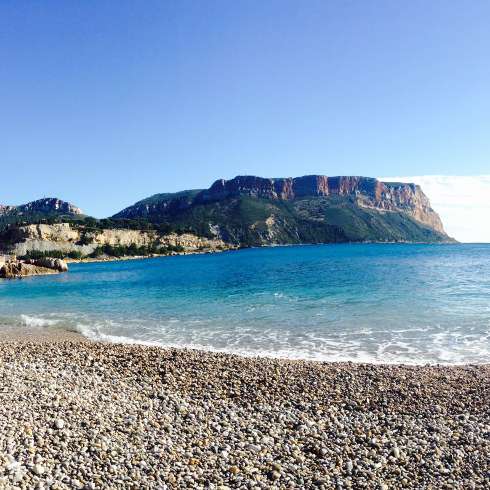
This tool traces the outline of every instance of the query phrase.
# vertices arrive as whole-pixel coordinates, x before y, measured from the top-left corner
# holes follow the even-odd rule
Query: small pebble
[[[45,473],[45,467],[40,464],[35,464],[33,468],[33,472],[37,475],[41,475]]]
[[[174,488],[257,488],[371,489],[388,490],[397,488],[470,489],[489,489],[488,454],[490,365],[460,366],[410,366],[315,362],[241,357],[218,353],[70,340],[42,342],[0,341],[0,469],[0,488],[63,490],[67,488],[91,490],[109,488],[148,488],[166,490]]]

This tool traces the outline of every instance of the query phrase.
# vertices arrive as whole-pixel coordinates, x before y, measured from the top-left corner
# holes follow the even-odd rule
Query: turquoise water
[[[0,282],[0,329],[66,329],[79,331],[90,338],[126,342],[139,342],[171,346],[185,346],[252,355],[265,355],[335,361],[477,363],[490,362],[490,245],[408,245],[350,244],[252,249],[208,255],[193,255],[109,263],[71,264],[70,273]]]

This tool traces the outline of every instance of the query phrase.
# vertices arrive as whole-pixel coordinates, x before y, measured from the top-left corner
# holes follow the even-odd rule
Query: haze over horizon
[[[418,184],[429,198],[433,208],[440,216],[447,234],[460,242],[471,243],[490,243],[490,175],[468,176],[460,176],[429,175],[425,176],[412,176],[404,177],[396,176],[379,178],[381,180],[407,182]]]

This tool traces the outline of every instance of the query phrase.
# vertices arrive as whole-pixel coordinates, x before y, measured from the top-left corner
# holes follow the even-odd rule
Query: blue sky
[[[486,1],[293,1],[90,1],[57,1],[1,0],[0,5],[0,169],[10,177],[0,193],[0,203],[17,204],[44,196],[57,196],[75,203],[91,214],[104,217],[152,193],[206,187],[217,178],[245,174],[269,176],[293,176],[311,173],[380,176],[469,175],[490,174],[490,141],[490,2]]]

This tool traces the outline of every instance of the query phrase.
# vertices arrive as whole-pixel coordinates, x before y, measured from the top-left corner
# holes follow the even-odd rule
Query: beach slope
[[[490,366],[444,367],[418,367],[342,364],[246,358],[222,354],[87,342],[73,337],[62,340],[6,338],[0,344],[0,487],[12,488],[248,488],[490,488],[489,400]]]

